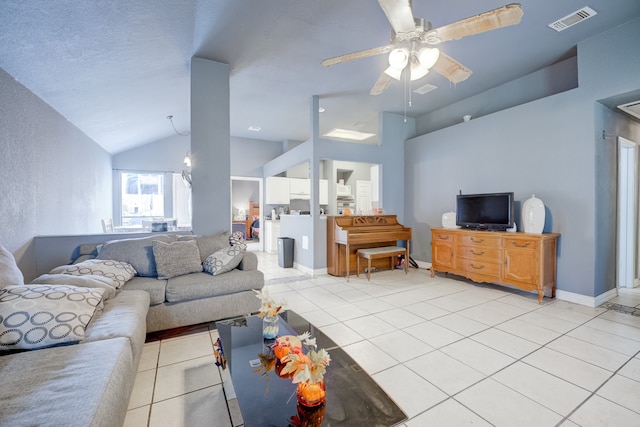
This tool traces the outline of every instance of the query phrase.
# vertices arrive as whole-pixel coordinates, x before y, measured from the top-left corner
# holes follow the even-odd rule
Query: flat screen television
[[[457,195],[456,206],[456,225],[465,228],[478,230],[503,231],[514,226],[514,192],[505,192],[503,193],[471,194],[461,194]]]

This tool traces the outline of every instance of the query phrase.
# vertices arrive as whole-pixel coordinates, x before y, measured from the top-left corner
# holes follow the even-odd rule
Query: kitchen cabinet
[[[310,179],[298,178],[289,178],[289,191],[291,199],[298,199],[309,200],[311,194]]]
[[[264,234],[265,244],[265,252],[272,254],[278,253],[277,242],[280,235],[280,221],[274,220],[265,220]]]
[[[287,205],[290,203],[290,199],[289,178],[283,177],[268,177],[266,180],[265,203],[269,205]]]
[[[319,204],[322,205],[328,205],[329,203],[329,181],[325,179],[320,179],[319,182]]]

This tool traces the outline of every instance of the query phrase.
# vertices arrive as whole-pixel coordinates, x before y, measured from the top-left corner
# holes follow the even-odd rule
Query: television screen
[[[514,211],[513,207],[514,197],[513,192],[507,193],[472,194],[464,195],[457,195],[456,208],[456,224],[465,228],[493,230],[505,230],[514,226]]]

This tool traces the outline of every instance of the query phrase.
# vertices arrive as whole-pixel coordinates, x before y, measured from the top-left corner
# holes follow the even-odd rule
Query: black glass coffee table
[[[273,369],[265,374],[263,368],[260,372],[259,355],[269,354],[268,346],[274,341],[264,341],[262,337],[262,318],[251,316],[221,321],[216,324],[245,426],[310,426],[314,425],[331,426],[395,426],[408,418],[402,411],[365,371],[343,350],[306,320],[292,311],[287,311],[281,314],[278,336],[289,335],[299,335],[309,330],[317,340],[317,349],[325,348],[332,358],[325,375],[326,403],[323,407],[299,413],[295,392],[297,386],[288,379],[280,378]],[[321,424],[313,424],[321,418]]]

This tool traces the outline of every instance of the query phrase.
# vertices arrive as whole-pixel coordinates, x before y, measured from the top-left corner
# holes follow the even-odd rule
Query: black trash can
[[[293,268],[294,252],[294,239],[289,237],[279,237],[277,245],[278,245],[278,263],[280,267],[285,268]]]

